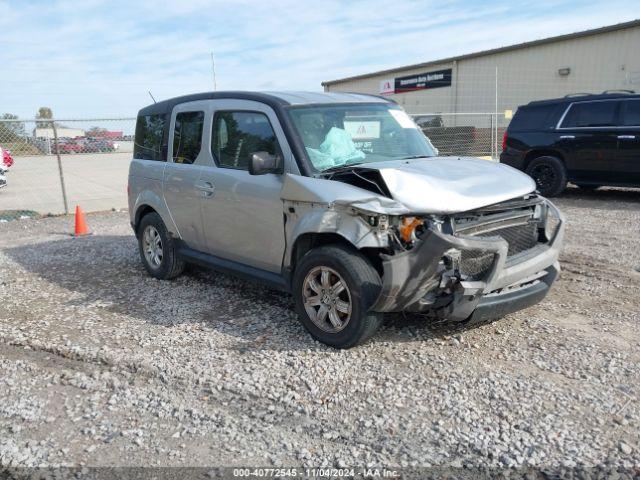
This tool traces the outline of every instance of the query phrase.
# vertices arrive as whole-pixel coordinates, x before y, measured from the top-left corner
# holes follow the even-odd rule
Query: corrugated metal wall
[[[497,74],[497,113],[508,109],[515,110],[517,106],[534,100],[558,97],[577,92],[590,92],[597,93],[611,89],[627,89],[640,90],[640,26],[622,30],[606,32],[578,38],[562,39],[552,43],[524,47],[519,49],[463,59],[455,62],[404,70],[336,83],[324,88],[329,91],[345,91],[378,94],[381,81],[416,73],[422,73],[449,68],[453,69],[452,86],[390,95],[410,113],[461,112],[496,112],[496,70]],[[570,68],[570,74],[562,77],[557,71],[562,68]]]

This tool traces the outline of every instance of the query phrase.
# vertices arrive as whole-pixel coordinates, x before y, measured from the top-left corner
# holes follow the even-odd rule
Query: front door
[[[163,186],[164,198],[173,221],[177,228],[180,237],[189,247],[199,250],[205,249],[205,240],[202,227],[202,218],[200,212],[200,203],[202,196],[208,194],[201,187],[199,182],[206,156],[203,152],[203,139],[205,135],[206,102],[191,102],[176,106],[172,114],[170,126],[168,152],[168,160],[164,171]]]
[[[214,165],[203,168],[200,181],[209,184],[213,189],[213,195],[202,201],[202,214],[208,252],[216,256],[275,273],[280,273],[285,247],[283,202],[281,198],[282,174],[249,175],[248,168],[252,153],[259,151],[282,155],[285,172],[291,169],[292,156],[276,116],[269,107],[259,102],[229,99],[212,101],[213,113],[211,132],[210,152]]]
[[[612,166],[613,183],[625,184],[640,185],[640,99],[630,99],[621,101],[620,126],[617,131],[618,149],[616,159]]]

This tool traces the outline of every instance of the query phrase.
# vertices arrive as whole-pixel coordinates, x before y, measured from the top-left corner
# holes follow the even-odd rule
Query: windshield
[[[290,114],[297,129],[313,167],[318,171],[353,164],[358,164],[436,155],[436,151],[430,142],[405,112],[399,108],[388,105],[362,105],[347,104],[318,107],[298,107],[290,109]]]

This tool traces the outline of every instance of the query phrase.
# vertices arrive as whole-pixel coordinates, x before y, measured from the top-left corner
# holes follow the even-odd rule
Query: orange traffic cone
[[[80,236],[89,235],[90,233],[86,224],[85,215],[80,206],[76,206],[75,213],[75,231],[74,236]]]

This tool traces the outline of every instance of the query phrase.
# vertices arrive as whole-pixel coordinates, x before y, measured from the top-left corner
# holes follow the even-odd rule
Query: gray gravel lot
[[[536,466],[541,467],[608,465],[640,468],[640,302],[640,191],[608,190],[588,194],[572,190],[556,201],[569,220],[563,260],[563,274],[544,303],[487,325],[466,329],[448,325],[428,325],[419,317],[390,316],[383,330],[366,345],[347,351],[335,351],[311,340],[297,321],[289,296],[223,275],[195,269],[173,282],[161,282],[144,274],[125,212],[96,214],[87,217],[94,236],[70,239],[73,219],[62,217],[0,223],[0,465],[166,465],[453,466]]]

